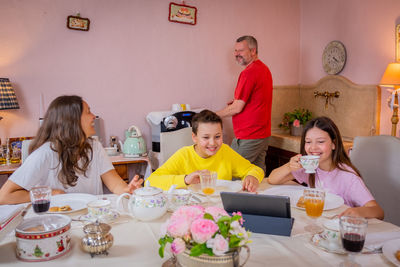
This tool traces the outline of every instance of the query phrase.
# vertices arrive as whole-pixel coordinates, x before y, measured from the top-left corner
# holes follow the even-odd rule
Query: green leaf
[[[231,221],[231,217],[227,216],[221,216],[218,220],[218,222],[230,222]]]
[[[218,224],[217,222],[221,235],[225,238],[227,238],[229,231],[230,227],[228,223],[227,225],[226,223],[222,221],[218,221]]]
[[[158,241],[160,245],[159,252],[160,257],[162,258],[164,257],[164,253],[165,247],[167,243],[171,243],[173,242],[173,238],[169,236],[165,235],[167,236],[163,236],[165,237],[159,239],[159,241]]]
[[[239,220],[243,217],[239,215],[234,215],[233,217],[232,215],[231,222]]]
[[[204,219],[208,219],[214,221],[214,219],[212,215],[208,213],[205,213],[203,217]]]
[[[196,257],[199,256],[204,253],[208,254],[210,253],[206,250],[210,250],[211,249],[207,248],[205,243],[201,244],[198,244],[192,247],[192,248],[190,252],[190,256]],[[212,249],[211,252],[212,254]]]
[[[229,243],[229,247],[232,248],[238,247],[240,242],[243,238],[240,238],[234,235],[233,234],[230,238]]]

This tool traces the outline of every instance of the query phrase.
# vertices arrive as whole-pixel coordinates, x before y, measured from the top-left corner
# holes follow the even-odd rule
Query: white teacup
[[[301,156],[300,159],[300,163],[305,170],[305,173],[315,173],[316,168],[318,167],[319,161],[320,156],[309,155],[305,155],[307,156]]]
[[[88,215],[94,218],[98,218],[102,217],[107,216],[111,213],[111,203],[109,200],[105,200],[99,199],[100,200],[95,200],[90,202],[87,204],[88,210]]]
[[[176,189],[174,190],[168,194],[168,199],[169,203],[168,208],[169,210],[174,211],[178,209],[179,207],[184,206],[189,204],[189,202],[191,195],[191,191],[186,189]]]

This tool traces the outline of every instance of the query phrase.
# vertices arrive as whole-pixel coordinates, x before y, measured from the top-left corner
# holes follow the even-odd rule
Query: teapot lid
[[[110,225],[103,223],[99,223],[97,220],[96,222],[88,224],[83,227],[83,232],[84,230],[85,234],[106,234],[110,231],[111,227]]]
[[[162,189],[156,187],[148,186],[144,186],[146,187],[139,188],[134,191],[135,194],[141,196],[150,196],[158,194],[162,192]]]

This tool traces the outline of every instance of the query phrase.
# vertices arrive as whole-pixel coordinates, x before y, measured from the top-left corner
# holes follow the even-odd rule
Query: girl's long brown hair
[[[335,167],[341,170],[351,172],[343,167],[343,165],[349,166],[353,171],[353,173],[357,175],[361,178],[360,172],[358,170],[351,162],[349,157],[345,151],[342,140],[339,130],[335,124],[330,118],[326,117],[319,117],[311,120],[307,123],[303,131],[301,138],[300,150],[302,155],[306,155],[305,148],[305,138],[307,131],[315,127],[319,129],[328,133],[331,139],[335,146],[335,148],[332,152],[332,162]],[[309,187],[315,187],[315,174],[309,174]]]
[[[76,186],[78,177],[75,173],[80,173],[85,175],[92,157],[92,147],[81,126],[81,117],[83,109],[83,101],[81,97],[76,95],[66,96],[67,95],[58,97],[52,101],[45,115],[44,120],[29,148],[29,153],[31,153],[45,143],[50,141],[50,148],[57,153],[61,167],[58,177],[59,181],[63,184],[65,189],[69,186]],[[81,160],[81,164],[77,163]]]

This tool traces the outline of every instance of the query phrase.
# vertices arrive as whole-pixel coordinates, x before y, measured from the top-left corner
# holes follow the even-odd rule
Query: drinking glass
[[[343,216],[339,218],[340,232],[343,248],[348,252],[348,256],[346,260],[339,265],[345,267],[355,267],[362,266],[356,263],[354,259],[356,254],[360,252],[363,248],[365,240],[367,229],[368,222],[366,218],[360,217],[347,216]]]
[[[207,201],[210,202],[210,198],[209,197],[215,192],[216,186],[217,176],[217,172],[211,171],[207,172],[205,172],[200,174],[200,178],[201,188],[202,192],[207,196]]]
[[[306,226],[305,230],[312,233],[319,233],[323,231],[322,227],[318,226],[317,221],[318,218],[322,215],[324,206],[325,198],[325,191],[320,189],[312,188],[306,188],[308,189],[304,189],[303,194],[305,206],[306,213],[313,221],[313,223]]]
[[[32,205],[34,212],[38,214],[42,214],[48,211],[50,206],[50,201],[51,193],[52,191],[50,187],[46,186],[38,186],[40,187],[35,187],[30,190],[30,196]]]

